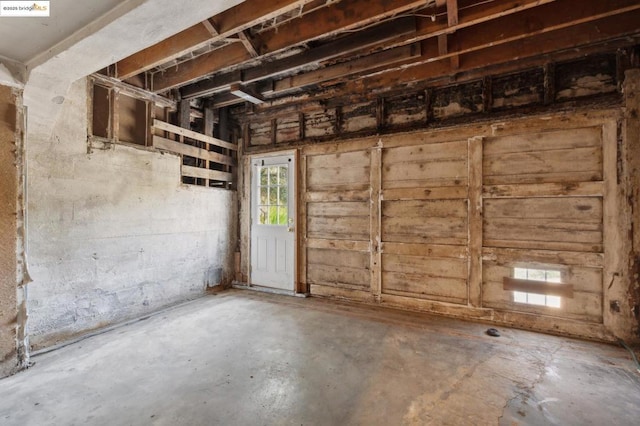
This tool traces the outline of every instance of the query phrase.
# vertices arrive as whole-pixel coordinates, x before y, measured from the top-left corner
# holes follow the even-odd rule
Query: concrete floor
[[[487,326],[430,316],[331,303],[316,299],[300,299],[235,290],[187,303],[131,325],[125,326],[35,358],[36,365],[27,371],[0,381],[0,425],[314,425],[483,424],[637,425],[640,418],[640,380],[626,351],[616,347],[503,328],[501,338],[484,335]]]

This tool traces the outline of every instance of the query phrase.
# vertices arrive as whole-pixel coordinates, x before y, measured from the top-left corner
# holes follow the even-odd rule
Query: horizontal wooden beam
[[[592,197],[603,196],[604,192],[604,187],[603,182],[599,181],[593,182],[557,183],[530,184],[510,185],[487,185],[483,186],[483,198],[511,198],[534,197],[538,198],[563,196],[570,197],[583,197],[588,196]]]
[[[324,82],[334,79],[342,78],[363,72],[380,68],[419,57],[421,56],[420,43],[412,45],[402,46],[390,49],[354,60],[345,62],[310,72],[297,75],[275,82],[272,94],[279,94],[290,90]]]
[[[294,56],[267,63],[260,66],[252,67],[242,71],[236,71],[215,75],[205,80],[192,84],[181,89],[181,96],[186,99],[207,96],[220,91],[229,90],[230,85],[237,82],[249,83],[277,76],[281,74],[292,72],[310,63],[315,63],[325,61],[365,49],[368,49],[396,41],[403,37],[412,37],[415,33],[415,18],[407,17],[378,25],[341,39],[306,51]]]
[[[241,43],[234,43],[222,47],[218,49],[184,62],[153,75],[151,87],[153,92],[162,92],[198,79],[217,70],[243,62],[251,58],[250,54]]]
[[[309,41],[321,37],[327,37],[337,33],[374,23],[421,6],[425,6],[425,0],[406,0],[384,1],[356,0],[342,0],[305,15],[303,19],[292,20],[271,30],[264,32],[260,35],[262,43],[260,50],[260,54],[272,53],[287,47]]]
[[[180,135],[216,146],[223,148],[237,151],[238,147],[234,144],[187,129],[167,123],[161,121],[157,119],[153,121],[153,127],[157,129]]]
[[[640,22],[640,4],[628,5],[633,0],[610,0],[605,7],[612,4],[624,5],[621,9],[610,10],[604,13],[606,17],[591,21],[595,15],[584,13],[585,7],[592,11],[597,7],[602,7],[603,2],[592,2],[582,5],[566,17],[567,21],[561,22],[562,15],[555,13],[536,14],[538,20],[543,26],[531,32],[521,20],[507,24],[479,26],[456,32],[457,50],[450,50],[448,54],[443,56],[438,54],[437,40],[429,39],[422,43],[422,59],[412,66],[348,82],[338,89],[299,96],[298,99],[306,102],[324,98],[337,98],[351,94],[359,94],[366,93],[370,97],[396,89],[405,84],[418,84],[427,85],[429,81],[444,79],[456,81],[455,76],[460,73],[507,64],[509,69],[519,69],[518,61],[571,49],[584,48],[593,45],[640,34],[637,22]],[[277,99],[259,107],[264,110],[270,107],[296,102],[295,97]],[[454,68],[449,60],[450,55],[460,55],[460,68]],[[567,0],[563,7],[570,7],[575,4]],[[498,31],[504,36],[495,36]],[[618,13],[630,9],[630,12]]]
[[[201,148],[178,142],[155,135],[153,136],[153,144],[154,148],[182,155],[188,156],[213,162],[226,165],[234,166],[235,163],[232,157],[227,156]]]
[[[180,32],[158,43],[117,62],[117,78],[124,79],[133,76],[205,46],[213,41],[223,39],[249,28],[262,22],[296,9],[314,0],[247,0],[217,15],[209,20],[207,24],[199,23]],[[212,34],[211,28],[215,29],[217,36]]]
[[[574,290],[573,285],[569,284],[553,283],[538,281],[512,278],[510,277],[504,277],[503,282],[503,290],[508,291],[517,291],[554,296],[573,298],[574,294]]]
[[[117,88],[122,94],[139,99],[150,101],[159,106],[175,110],[177,106],[176,102],[165,97],[145,90],[135,86],[122,82],[117,79],[100,74],[95,73],[90,76],[94,81],[104,86]]]
[[[232,173],[230,173],[196,167],[183,165],[181,172],[183,176],[227,182],[231,182],[233,179]]]

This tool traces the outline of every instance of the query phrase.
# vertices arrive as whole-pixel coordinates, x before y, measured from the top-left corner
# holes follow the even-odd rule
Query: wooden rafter
[[[504,16],[495,20],[493,25],[468,27],[458,31],[450,37],[454,44],[448,46],[447,53],[442,53],[442,40],[431,38],[422,41],[422,57],[415,61],[414,65],[398,71],[392,71],[346,83],[340,91],[346,93],[368,93],[385,90],[395,87],[401,82],[410,83],[451,76],[458,72],[468,71],[495,63],[503,63],[553,52],[601,42],[605,40],[639,32],[636,22],[640,22],[640,5],[631,0],[610,0],[617,8],[612,9],[609,4],[593,2],[580,8],[575,8],[571,0],[561,0],[556,3],[511,16]],[[454,56],[460,57],[460,64],[454,63],[449,59]],[[535,30],[527,26],[526,22],[537,22]],[[328,91],[330,97],[338,95]],[[620,23],[617,27],[615,21]]]
[[[181,91],[182,96],[188,98],[200,97],[228,89],[231,84],[241,81],[245,83],[249,83],[291,72],[310,63],[325,61],[354,52],[397,41],[403,37],[411,37],[415,35],[415,18],[409,17],[385,23],[360,32],[347,37],[284,59],[273,61],[267,64],[249,68],[241,72],[236,71],[215,75],[209,79],[184,87]]]
[[[449,33],[458,29],[467,27],[533,8],[542,4],[554,3],[554,0],[496,0],[495,2],[485,3],[465,11],[462,15],[456,27],[449,27],[448,22],[433,22],[429,21],[430,25],[425,25],[415,34],[410,35],[405,38],[405,43]],[[349,29],[353,22],[358,22],[362,25],[368,23],[373,19],[382,19],[392,13],[399,13],[409,6],[414,4],[405,0],[399,0],[395,3],[393,8],[379,4],[372,5],[365,1],[357,0],[339,2],[341,8],[339,13],[334,10],[337,6],[332,6],[312,12],[304,17],[314,22],[323,22],[328,19],[330,23],[319,25],[328,31],[331,27],[334,31]],[[159,92],[183,85],[224,68],[204,55],[186,62],[170,71],[154,76],[153,90]],[[316,25],[308,26],[304,20],[295,20],[277,28],[279,32],[287,33],[288,45],[299,44],[315,34]],[[264,49],[271,51],[281,48],[279,42],[275,44],[270,42],[276,35],[268,32],[260,34]],[[217,51],[216,56],[227,56],[227,49],[233,54],[232,47],[226,46]],[[249,83],[251,79],[244,78],[242,82]],[[342,15],[350,16],[340,21]],[[245,60],[250,59],[250,55],[246,54]],[[247,71],[245,75],[250,75],[252,71]],[[302,62],[299,66],[306,65]],[[257,74],[263,74],[258,70]]]
[[[169,38],[122,60],[117,63],[117,78],[124,79],[133,76],[205,46],[211,42],[229,37],[271,18],[278,16],[305,5],[313,0],[248,0],[221,13],[215,17],[215,22],[211,19],[188,28]],[[218,35],[213,36],[209,28],[214,28]]]
[[[639,37],[637,24],[640,20],[640,9],[623,14],[605,17],[596,21],[564,26],[552,31],[540,32],[523,38],[511,38],[503,43],[487,44],[472,46],[457,52],[461,57],[459,70],[453,69],[448,57],[442,58],[398,71],[393,71],[347,83],[338,90],[325,93],[327,97],[335,97],[350,93],[378,93],[397,86],[400,81],[404,84],[447,78],[457,71],[462,72],[485,68],[489,65],[512,63],[512,68],[517,70],[517,61],[565,50],[576,49],[594,44],[602,43],[613,38],[623,39],[634,34]],[[423,56],[429,52],[437,53],[437,45],[425,46],[423,42]],[[637,39],[628,39],[627,44],[637,42]]]

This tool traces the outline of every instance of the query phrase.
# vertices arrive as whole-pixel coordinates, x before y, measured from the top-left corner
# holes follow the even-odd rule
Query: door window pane
[[[258,190],[258,224],[265,225],[271,225],[286,226],[288,223],[288,172],[289,174],[288,165],[279,166],[258,167],[258,175],[260,178],[257,190]]]

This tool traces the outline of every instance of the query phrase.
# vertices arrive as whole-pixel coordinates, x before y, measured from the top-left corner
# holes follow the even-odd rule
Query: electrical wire
[[[634,351],[621,339],[619,337],[618,342],[618,343],[630,353],[634,362],[635,362],[636,368],[638,373],[640,373],[640,363],[637,358]]]

